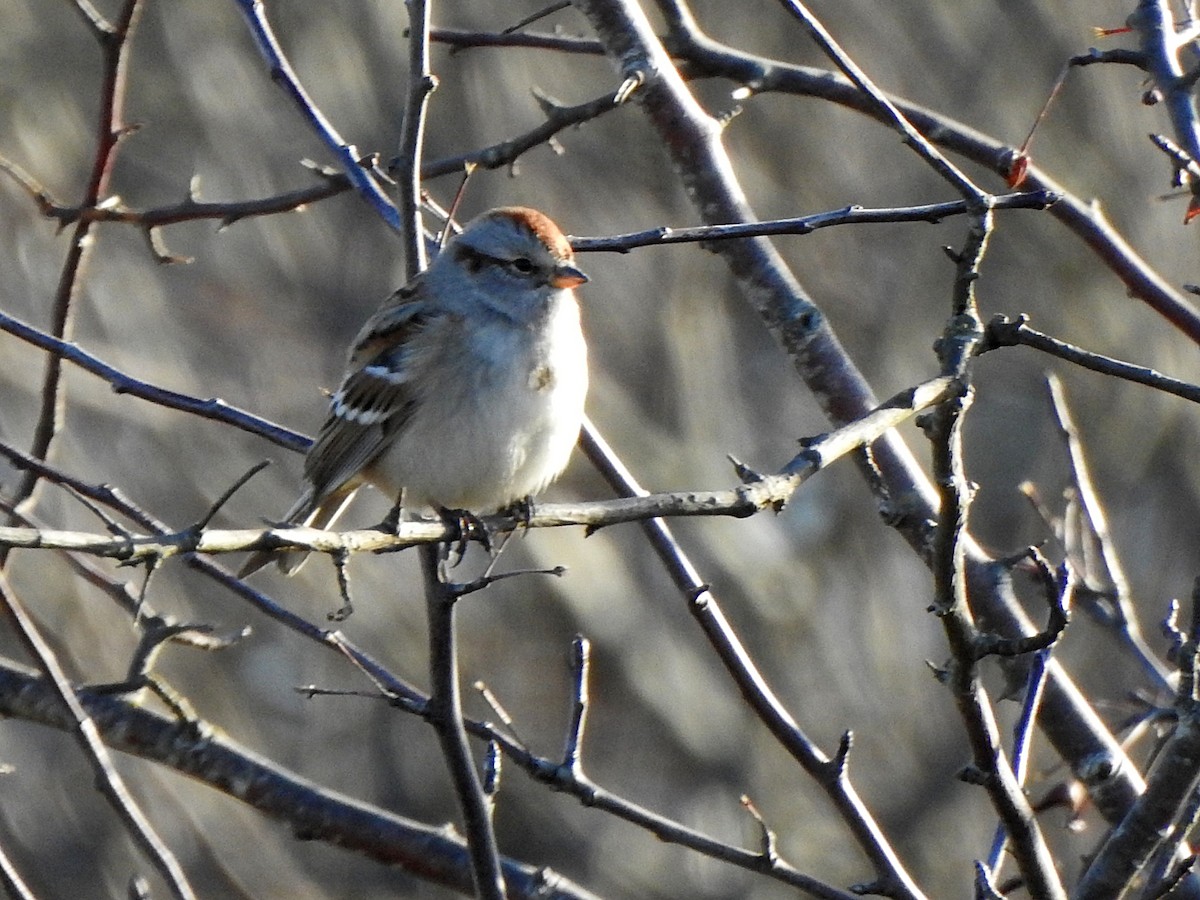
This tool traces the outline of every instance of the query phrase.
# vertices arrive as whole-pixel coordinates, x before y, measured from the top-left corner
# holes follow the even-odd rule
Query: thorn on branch
[[[530,91],[535,101],[545,118],[552,121],[569,106],[536,85]]]
[[[645,72],[639,70],[626,77],[616,92],[613,99],[614,105],[619,106],[624,104],[630,99],[633,94],[645,84],[647,77]]]
[[[951,674],[948,666],[944,665],[940,666],[927,659],[925,663],[927,667],[939,683],[944,685],[948,683]],[[928,611],[933,612],[934,608],[931,606]]]
[[[1160,134],[1152,133],[1148,137],[1154,145],[1167,156],[1173,168],[1171,183],[1173,187],[1181,187],[1200,179],[1200,165],[1188,152],[1165,136]]]
[[[733,467],[736,474],[743,484],[755,484],[764,481],[763,475],[747,466],[731,454],[727,454],[727,458]]]
[[[1197,855],[1192,854],[1175,862],[1156,887],[1155,891],[1148,896],[1154,900],[1169,896],[1180,883],[1193,869],[1197,860]]]
[[[185,265],[190,264],[194,261],[194,257],[177,255],[170,252],[161,235],[161,229],[155,226],[149,226],[142,229],[149,248],[154,257],[156,262],[162,265]]]
[[[960,769],[956,774],[956,778],[964,783],[983,787],[987,787],[991,782],[993,776],[989,773],[985,772],[973,764],[967,764]]]
[[[760,854],[763,860],[770,866],[775,866],[779,861],[777,850],[777,836],[767,825],[763,817],[748,795],[743,794],[740,799],[742,805],[758,825],[760,832]]]
[[[992,874],[988,867],[977,859],[974,864],[975,868],[975,889],[974,894],[975,900],[1004,900],[1003,896],[999,891],[993,881]]]
[[[515,726],[514,720],[484,681],[478,680],[472,685],[492,711],[510,733],[515,742],[524,748],[528,746],[521,738]]]
[[[840,779],[844,777],[848,763],[848,757],[853,745],[853,730],[847,729],[842,734],[839,740],[838,748],[831,762],[831,767],[835,773],[837,778]]]

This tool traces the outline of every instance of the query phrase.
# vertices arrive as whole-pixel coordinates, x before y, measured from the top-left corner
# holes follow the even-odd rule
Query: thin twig
[[[1033,897],[1065,900],[1066,896],[1051,854],[1019,782],[999,742],[993,706],[981,682],[979,668],[981,636],[968,601],[965,537],[973,489],[966,477],[962,439],[963,422],[972,402],[971,362],[983,333],[974,291],[992,231],[992,213],[985,209],[971,225],[964,249],[957,254],[957,272],[950,320],[936,345],[943,375],[957,380],[959,391],[929,415],[925,427],[932,446],[932,470],[941,495],[931,554],[935,598],[931,609],[939,616],[953,657],[944,678],[952,693],[970,743],[973,760],[969,780],[985,787],[1009,837],[1012,852],[1028,891]]]
[[[1200,386],[1167,376],[1151,368],[1130,363],[1087,350],[1028,327],[1028,317],[1022,314],[1014,320],[998,314],[987,325],[984,343],[980,349],[980,353],[999,347],[1023,345],[1030,347],[1096,372],[1140,384],[1178,396],[1190,401],[1200,403]]]
[[[1155,758],[1147,775],[1147,786],[1125,819],[1112,830],[1091,860],[1076,889],[1074,897],[1085,900],[1123,896],[1138,877],[1143,868],[1165,844],[1177,842],[1183,835],[1178,831],[1182,816],[1189,815],[1193,795],[1200,783],[1200,699],[1196,695],[1196,669],[1200,639],[1200,583],[1199,579],[1193,591],[1191,623],[1176,656],[1180,670],[1175,704],[1179,722]],[[1188,853],[1186,844],[1177,844],[1182,856]]]
[[[572,704],[564,746],[562,766],[578,779],[583,776],[582,757],[583,738],[589,705],[590,641],[581,635],[576,635],[572,642],[571,652]]]
[[[850,56],[844,52],[821,22],[798,0],[782,0],[783,6],[801,21],[822,50],[833,60],[835,64],[870,100],[878,108],[881,117],[887,120],[904,138],[905,142],[913,149],[945,180],[965,199],[976,207],[989,202],[989,195],[975,184],[929,142],[901,111],[871,80]]]
[[[570,237],[572,248],[578,252],[627,252],[633,248],[689,243],[706,243],[714,241],[773,235],[808,235],[822,228],[844,225],[923,222],[938,223],[949,217],[972,213],[971,204],[966,200],[914,206],[870,209],[854,206],[800,217],[733,224],[684,227],[662,226],[637,232],[601,237]],[[1059,195],[1047,192],[1022,193],[1004,195],[994,198],[993,209],[1019,209],[1046,210],[1059,199]]]
[[[504,900],[505,888],[488,801],[482,786],[463,723],[456,629],[454,618],[457,593],[441,572],[441,544],[421,547],[421,566],[425,587],[428,628],[430,694],[426,707],[426,717],[437,733],[463,817],[477,897],[481,900]]]
[[[1,572],[0,574],[0,598],[22,644],[35,659],[68,711],[72,722],[71,729],[95,772],[97,787],[124,823],[127,831],[147,856],[166,882],[173,896],[181,900],[192,900],[196,897],[181,866],[171,850],[161,839],[138,806],[115,767],[96,725],[84,707],[52,650]]]
[[[677,0],[659,0],[670,28],[663,40],[679,64],[680,72],[690,79],[727,78],[744,86],[736,91],[740,99],[767,92],[782,92],[825,99],[884,121],[884,111],[848,79],[821,69],[768,60],[721,43],[703,33],[689,13]],[[1108,220],[1099,204],[1069,193],[1046,172],[1030,162],[1023,185],[1030,190],[1048,190],[1064,197],[1052,210],[1052,215],[1090,247],[1099,260],[1121,280],[1132,296],[1147,304],[1195,342],[1200,344],[1200,314],[1184,296],[1147,264]],[[956,120],[898,97],[888,98],[908,122],[933,143],[987,167],[1002,178],[1008,178],[1018,149],[981,133]],[[434,29],[432,39],[460,46],[528,46],[552,51],[593,55],[604,51],[596,41],[545,34],[492,34]],[[1113,50],[1088,54],[1074,61],[1078,66],[1102,61],[1144,66],[1144,57],[1136,51]]]
[[[744,86],[749,94],[780,92],[822,98],[886,122],[881,109],[853,83],[826,70],[771,61],[717,42],[702,32],[689,15],[671,16],[671,29],[667,39],[676,57],[686,63],[692,77],[724,77]],[[1030,162],[1023,185],[1026,189],[1061,192],[1062,198],[1049,213],[1087,244],[1097,258],[1119,278],[1133,297],[1143,301],[1196,343],[1200,343],[1200,313],[1185,296],[1148,265],[1109,221],[1098,203],[1072,194],[1046,172]],[[1004,179],[1009,175],[1017,149],[939,113],[898,97],[890,100],[921,134],[936,139],[937,145],[988,168]]]
[[[503,29],[502,33],[507,34],[517,33],[529,25],[564,9],[570,8],[570,0],[557,0],[546,7],[526,16],[515,23]]]
[[[77,7],[91,24],[103,56],[103,74],[93,163],[81,204],[86,207],[96,207],[106,198],[120,142],[130,132],[123,120],[129,53],[132,38],[142,7],[141,0],[126,0],[116,20],[111,24],[104,21],[90,3]],[[82,219],[75,226],[52,303],[51,333],[59,339],[69,341],[73,329],[75,300],[80,287],[82,272],[94,242],[91,235],[92,223]],[[60,428],[65,405],[61,358],[51,357],[47,361],[41,389],[41,403],[31,443],[31,454],[39,458],[48,458]],[[12,499],[17,509],[24,511],[34,503],[37,481],[26,477],[13,490]],[[0,567],[6,557],[0,551]]]
[[[529,516],[504,514],[482,518],[486,528],[497,534],[518,528],[585,526],[591,531],[612,525],[661,517],[706,516],[744,517],[768,510],[779,512],[806,481],[842,457],[866,445],[947,397],[950,380],[939,378],[900,393],[863,418],[833,432],[805,439],[801,451],[775,475],[756,475],[738,486],[723,490],[646,493],[614,500],[555,504],[539,502]],[[123,530],[115,535],[111,529],[102,534],[35,527],[0,527],[0,547],[71,551],[130,562],[148,560],[162,561],[179,555],[302,549],[345,557],[357,553],[379,553],[454,539],[456,528],[440,519],[399,521],[394,529],[371,529],[340,532],[285,526],[262,529],[197,529],[194,525],[176,532],[154,527],[148,535]],[[76,491],[81,484],[0,440],[0,455],[14,466]],[[94,486],[85,486],[83,496],[100,495],[106,503],[112,498]]]
[[[837,765],[807,737],[767,683],[721,609],[714,593],[701,577],[663,520],[653,518],[642,525],[650,544],[688,604],[688,610],[698,623],[744,698],[770,732],[829,796],[857,841],[875,867],[877,879],[864,893],[879,893],[898,898],[920,898],[924,896],[903,867],[901,861],[845,774],[843,765]],[[638,496],[645,493],[591,423],[585,420],[582,437],[584,451],[616,493],[624,496]]]
[[[1062,382],[1052,373],[1047,376],[1047,386],[1055,418],[1067,457],[1085,530],[1080,540],[1094,546],[1095,553],[1087,552],[1084,547],[1068,547],[1068,552],[1077,554],[1072,563],[1083,586],[1108,600],[1113,614],[1109,619],[1109,626],[1133,654],[1158,687],[1170,690],[1172,682],[1170,674],[1146,640],[1137,617],[1129,584],[1098,493],[1094,485],[1078,429],[1073,419]]]
[[[32,345],[48,351],[54,358],[71,362],[108,382],[117,394],[127,394],[161,406],[186,412],[204,418],[230,425],[263,438],[279,446],[302,453],[311,445],[311,439],[229,404],[218,398],[203,399],[157,386],[131,376],[93,356],[72,343],[66,342],[0,311],[0,329]]]
[[[222,228],[244,219],[298,210],[351,189],[353,185],[348,176],[331,168],[308,165],[322,178],[318,184],[255,200],[212,202],[200,201],[191,190],[180,203],[145,209],[131,208],[116,198],[100,206],[71,206],[58,201],[34,178],[16,163],[0,155],[0,172],[5,172],[29,195],[43,215],[64,226],[82,221],[122,223],[136,226],[150,232],[167,225],[200,220],[216,220]],[[536,147],[552,142],[557,135],[618,108],[614,91],[577,105],[563,105],[536,89],[534,96],[545,117],[543,123],[512,138],[458,155],[421,163],[421,175],[424,180],[459,173],[469,164],[493,170],[512,166],[523,154]],[[403,167],[398,157],[388,163],[388,172],[400,171]]]
[[[717,244],[742,290],[796,361],[797,369],[835,424],[855,416],[858,403],[873,405],[868,387],[817,309],[795,298],[794,280],[780,260],[751,252],[756,239]],[[1063,669],[1050,660],[1040,725],[1056,749],[1085,779],[1092,801],[1108,821],[1120,821],[1145,786],[1138,771]],[[877,106],[849,80],[827,70],[783,64],[729,47],[703,34],[681,0],[657,0],[668,26],[667,43],[692,77],[725,77],[742,86],[749,96],[769,90],[823,98],[884,121]],[[750,221],[752,216],[730,212],[745,203],[730,161],[717,144],[719,130],[710,124],[692,125],[696,112],[680,83],[666,77],[642,90],[642,102],[679,169],[697,207],[722,221]],[[1130,290],[1200,344],[1200,317],[1190,303],[1146,264],[1110,225],[1098,207],[1066,193],[1049,211],[1088,243],[1098,257],[1119,276]],[[899,440],[874,443],[863,471],[890,520],[923,561],[928,559],[928,523],[936,517],[936,499],[925,474]],[[1036,631],[995,563],[965,535],[968,551],[966,572],[980,625],[1003,635]],[[968,157],[1003,176],[1008,173],[1014,150],[955,121],[908,102],[893,101],[922,134],[936,136],[939,146]],[[647,54],[629,41],[615,44],[611,51],[624,70],[637,67]],[[1029,188],[1063,190],[1038,168],[1030,165],[1026,183]],[[647,45],[655,40],[648,29],[637,36]]]
[[[5,850],[0,845],[0,886],[11,900],[38,900],[37,896],[31,891],[21,876],[19,871]]]
[[[1025,787],[1031,758],[1035,725],[1043,694],[1051,648],[1045,648],[1034,654],[1029,670],[1020,714],[1013,728],[1013,737],[1011,754],[1014,773],[1018,786]],[[1048,562],[1035,546],[1028,551],[1041,578],[1050,607],[1066,608],[1072,588],[1070,567],[1064,564],[1061,571],[1062,577],[1056,578]],[[998,877],[1008,843],[1008,834],[1002,822],[997,826],[991,850],[988,856],[986,872],[990,880]]]
[[[710,857],[762,874],[826,900],[853,900],[851,896],[779,862],[764,872],[759,855],[721,842],[602,789],[586,778],[575,778],[557,762],[532,754],[523,744],[482,722],[468,719],[465,727],[478,739],[497,742],[508,756],[536,780],[573,795],[591,808],[600,809],[653,833],[659,839],[684,846]],[[358,668],[395,706],[415,715],[425,716],[429,697],[393,674],[340,633],[314,624],[203,556],[185,556],[188,565],[248,602],[259,612],[301,636],[340,654]],[[168,526],[109,487],[90,485],[44,463],[32,460],[33,470],[117,510],[141,528],[163,536],[171,532]],[[8,690],[2,686],[6,671],[0,662],[0,703],[32,696],[25,688]],[[151,752],[159,747],[176,747],[177,741],[139,741],[136,752]],[[340,820],[331,826],[326,820],[321,833],[353,845],[355,840],[343,841]],[[199,754],[185,754],[181,760],[168,760],[185,772],[198,761]],[[242,799],[252,800],[240,793],[241,778],[224,788]],[[515,892],[512,869],[506,869],[506,885]],[[464,852],[458,860],[460,874],[468,869]],[[285,802],[275,807],[277,815],[291,811]],[[130,733],[120,721],[114,725],[122,736]],[[317,833],[308,822],[303,824],[304,833]],[[373,843],[363,851],[374,854],[380,849]],[[379,829],[367,823],[368,834],[375,835]]]
[[[1154,86],[1163,100],[1174,130],[1176,142],[1193,167],[1200,158],[1200,117],[1191,79],[1185,71],[1183,60],[1184,56],[1194,64],[1193,38],[1177,26],[1170,0],[1139,0],[1135,10],[1128,18],[1127,23],[1139,38],[1141,51]],[[1185,180],[1192,195],[1185,222],[1200,213],[1200,178],[1190,177]]]
[[[394,169],[398,174],[400,221],[408,278],[414,277],[426,268],[425,236],[421,216],[421,168],[426,111],[429,99],[438,84],[430,69],[429,56],[430,9],[427,0],[409,0],[407,6],[409,18],[408,41],[409,56],[408,91],[398,154]]]
[[[431,41],[457,48],[496,47],[500,48],[517,47],[551,50],[558,52],[588,55],[603,55],[603,46],[597,40],[546,33],[529,33],[517,31],[483,32],[437,27],[430,30]]]
[[[369,169],[364,166],[356,148],[345,141],[308,95],[291,66],[269,23],[261,0],[233,0],[246,20],[259,52],[268,66],[272,78],[294,102],[325,145],[332,151],[357,191],[375,210],[385,222],[395,229],[402,229],[397,208],[381,189]]]
[[[311,841],[322,841],[405,871],[424,880],[466,894],[471,890],[465,841],[442,826],[424,824],[336,792],[319,788],[309,779],[272,762],[204,722],[181,722],[119,696],[80,688],[77,695],[104,740],[113,749],[162,764],[235,799]],[[0,712],[8,719],[24,719],[68,732],[75,725],[49,681],[0,659]],[[503,865],[512,900],[599,900],[593,894],[551,869],[506,859]]]

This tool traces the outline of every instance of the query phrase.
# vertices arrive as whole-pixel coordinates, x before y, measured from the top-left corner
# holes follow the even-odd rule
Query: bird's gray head
[[[462,233],[449,242],[443,253],[483,280],[498,287],[518,287],[541,292],[546,288],[568,290],[589,280],[575,265],[571,246],[556,224],[541,212],[526,207],[501,207],[482,214],[467,224]]]

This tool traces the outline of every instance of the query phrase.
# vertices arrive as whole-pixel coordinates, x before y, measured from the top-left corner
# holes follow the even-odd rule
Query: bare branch
[[[1053,206],[1050,213],[1088,245],[1102,263],[1108,266],[1134,297],[1142,300],[1196,343],[1200,343],[1200,315],[1191,302],[1144,261],[1107,218],[1098,204],[1067,192],[1051,175],[1031,162],[1023,184],[1028,190],[1047,190],[1062,194],[1062,200]],[[781,92],[822,98],[880,119],[878,107],[848,80],[823,70],[767,60],[722,44],[702,33],[690,17],[681,17],[673,25],[669,40],[676,57],[686,60],[692,77],[717,76],[733,79],[752,93]],[[937,145],[987,167],[1001,177],[1007,177],[1018,150],[948,117],[898,97],[891,101],[921,134],[929,136]]]
[[[140,0],[125,0],[117,19],[111,24],[104,21],[89,2],[76,5],[91,25],[101,49],[103,70],[95,148],[91,170],[81,206],[92,207],[100,205],[108,193],[119,143],[130,132],[123,120],[129,49],[143,5]],[[58,339],[69,341],[73,329],[75,300],[79,290],[81,274],[91,247],[91,222],[79,221],[73,231],[69,248],[62,266],[52,306],[51,333]],[[31,445],[32,456],[47,459],[60,429],[65,402],[62,383],[62,360],[52,356],[47,362],[41,389],[41,403]],[[33,503],[37,481],[26,477],[14,490],[12,500],[19,511]],[[5,559],[0,552],[0,566]]]
[[[720,608],[715,594],[703,580],[662,519],[653,519],[642,524],[649,541],[688,604],[688,610],[698,623],[747,703],[785,749],[827,793],[856,839],[875,867],[880,892],[894,897],[921,898],[923,894],[904,870],[902,864],[846,775],[842,764],[835,763],[808,738],[767,683]],[[645,494],[590,422],[585,421],[582,440],[585,452],[616,492],[627,497]]]
[[[946,398],[951,382],[941,377],[897,395],[860,420],[830,433],[803,440],[804,449],[775,475],[763,476],[728,490],[646,493],[614,500],[574,504],[536,504],[527,516],[497,515],[481,519],[487,530],[502,534],[518,528],[584,526],[593,531],[606,526],[669,516],[748,516],[766,510],[780,511],[804,482],[845,455],[877,440],[879,436]],[[181,554],[212,554],[261,550],[304,550],[327,553],[344,558],[352,554],[386,552],[455,539],[457,527],[439,519],[396,522],[394,528],[339,532],[300,527],[223,530],[192,526],[176,533],[155,528],[153,535],[138,535],[127,532],[98,534],[29,527],[0,527],[0,547],[67,550],[131,562],[167,559]],[[81,484],[1,441],[0,454],[14,466],[77,491]],[[89,487],[85,496],[92,496],[98,489]]]
[[[821,228],[844,225],[914,222],[938,223],[951,216],[971,214],[972,210],[968,201],[950,201],[941,203],[899,208],[869,209],[855,206],[800,217],[723,225],[684,227],[665,226],[627,234],[602,237],[570,237],[572,247],[578,252],[614,251],[623,253],[638,247],[707,242],[771,235],[808,235]],[[1059,195],[1042,192],[1003,195],[992,199],[992,209],[1047,209],[1059,199]]]
[[[426,112],[429,99],[438,84],[431,72],[429,62],[430,8],[426,0],[410,0],[407,4],[410,23],[408,36],[409,58],[409,85],[398,156],[392,171],[398,171],[400,225],[405,251],[407,274],[409,280],[426,268],[425,237],[421,215],[421,169]]]
[[[463,893],[471,891],[464,840],[442,827],[426,825],[331,791],[322,790],[298,774],[269,762],[212,727],[197,728],[113,696],[79,689],[78,697],[102,738],[115,749],[161,762],[249,805],[311,840],[324,840]],[[0,659],[0,711],[7,717],[18,717],[66,731],[74,728],[51,683]],[[512,899],[553,897],[559,900],[596,900],[595,896],[551,869],[505,860],[503,866]]]
[[[1075,486],[1084,532],[1078,539],[1087,546],[1074,546],[1068,541],[1068,553],[1075,557],[1070,561],[1084,588],[1109,600],[1113,614],[1109,625],[1116,635],[1133,653],[1144,669],[1161,688],[1170,688],[1172,678],[1148,644],[1138,622],[1128,581],[1115,544],[1111,536],[1103,506],[1093,483],[1078,429],[1072,417],[1061,380],[1050,373],[1047,383],[1054,414],[1069,463],[1072,479]],[[1081,599],[1086,599],[1086,592],[1080,592]],[[1093,545],[1096,553],[1089,552]]]
[[[784,7],[803,22],[810,34],[821,48],[877,109],[879,114],[903,135],[905,142],[917,152],[931,167],[974,207],[978,208],[987,204],[988,196],[933,146],[908,120],[894,103],[878,89],[862,69],[838,45],[832,36],[800,0],[782,0]]]
[[[69,717],[71,730],[82,748],[96,775],[97,787],[120,817],[132,839],[144,852],[166,882],[173,896],[181,900],[192,900],[196,897],[180,864],[170,849],[157,834],[124,783],[102,741],[97,726],[85,708],[49,645],[1,572],[0,574],[0,600],[23,645],[37,661]]]
[[[401,225],[397,208],[383,192],[368,169],[363,166],[356,148],[343,140],[334,127],[315,105],[301,84],[279,44],[269,23],[261,0],[234,0],[246,21],[258,49],[269,69],[271,77],[298,107],[318,136],[340,162],[343,171],[359,193],[391,227],[399,230]]]
[[[1075,896],[1083,900],[1121,896],[1138,877],[1139,873],[1160,850],[1179,860],[1191,854],[1179,828],[1191,822],[1192,799],[1200,780],[1200,704],[1195,694],[1195,670],[1200,629],[1196,620],[1200,606],[1200,588],[1192,596],[1193,619],[1178,657],[1181,673],[1176,701],[1178,724],[1155,758],[1147,777],[1147,787],[1124,820],[1113,829],[1094,856],[1076,888]]]
[[[233,406],[218,398],[201,399],[153,385],[130,376],[87,353],[74,344],[64,341],[0,312],[0,329],[33,345],[49,351],[53,358],[71,362],[107,381],[117,394],[128,394],[168,408],[180,410],[208,419],[225,423],[262,437],[282,447],[302,452],[310,445],[311,439]]]
[[[476,896],[482,900],[503,900],[506,892],[488,800],[484,792],[467,740],[463,719],[454,610],[458,595],[453,584],[447,581],[442,571],[442,545],[430,545],[421,549],[421,565],[425,586],[428,629],[430,692],[425,714],[438,736],[464,821]]]
[[[988,323],[984,340],[979,352],[983,353],[998,347],[1025,345],[1099,373],[1141,384],[1181,397],[1192,402],[1200,402],[1200,386],[1166,376],[1151,368],[1129,363],[1099,354],[1058,339],[1029,327],[1027,315],[1020,315],[1014,320],[998,314]]]
[[[1066,899],[1066,894],[1033,813],[1000,744],[994,709],[979,677],[981,638],[968,600],[967,551],[964,541],[974,487],[967,480],[963,455],[962,424],[973,399],[970,365],[983,332],[974,291],[992,230],[992,213],[986,210],[973,221],[963,249],[958,255],[951,318],[935,346],[945,376],[956,380],[958,391],[927,416],[924,427],[932,445],[933,475],[941,495],[931,555],[934,590],[933,611],[940,617],[953,658],[944,678],[953,695],[972,750],[971,781],[985,787],[1010,839],[1013,854],[1031,896]]]
[[[1182,59],[1185,54],[1189,60],[1195,60],[1191,50],[1194,37],[1184,33],[1176,23],[1171,5],[1167,0],[1139,0],[1135,10],[1128,18],[1128,23],[1139,39],[1147,70],[1153,79],[1154,87],[1164,100],[1180,150],[1191,161],[1190,172],[1200,158],[1200,116],[1190,80],[1186,75]],[[1189,220],[1200,211],[1200,179],[1188,177],[1188,188],[1194,195],[1184,222]]]

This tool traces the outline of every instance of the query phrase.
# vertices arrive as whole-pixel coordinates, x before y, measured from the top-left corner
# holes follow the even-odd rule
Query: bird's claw
[[[512,502],[501,511],[517,520],[519,524],[524,526],[528,530],[532,521],[534,510],[533,498],[529,494]]]
[[[492,535],[479,516],[466,509],[451,509],[443,507],[437,510],[439,516],[445,524],[455,530],[457,536],[446,544],[446,559],[452,569],[460,564],[465,554],[467,546],[472,539],[477,540],[490,555],[492,551]]]

